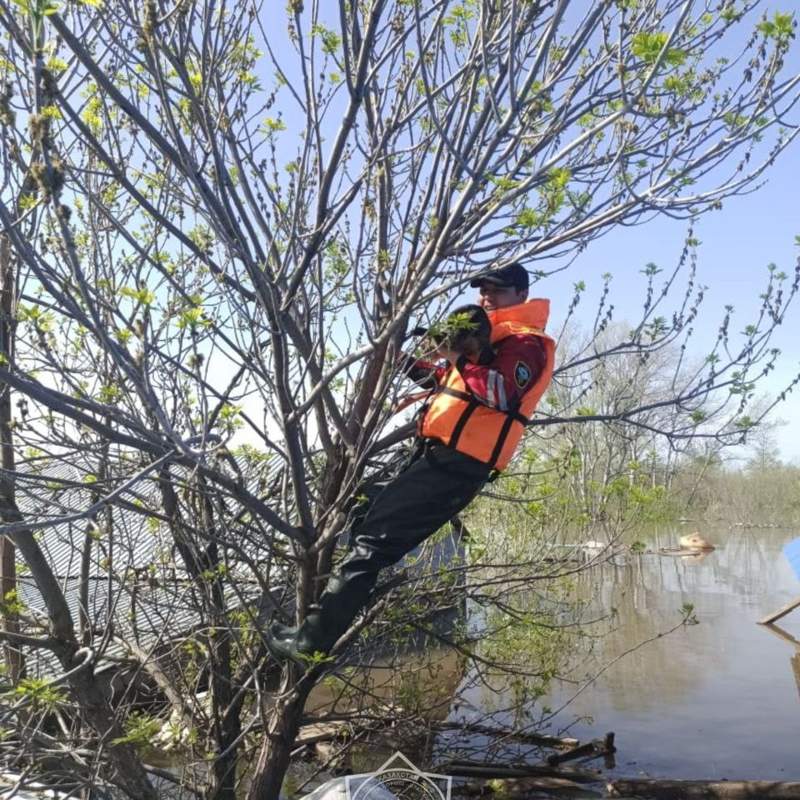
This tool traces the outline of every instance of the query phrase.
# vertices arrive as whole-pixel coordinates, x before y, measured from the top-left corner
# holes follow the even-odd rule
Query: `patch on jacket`
[[[523,388],[527,385],[531,378],[531,370],[529,366],[522,361],[518,361],[515,366],[514,372],[514,376],[516,383],[519,388]]]

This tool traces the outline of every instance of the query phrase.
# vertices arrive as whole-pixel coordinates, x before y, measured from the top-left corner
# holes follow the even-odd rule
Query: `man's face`
[[[519,290],[512,286],[505,287],[496,285],[490,282],[484,281],[479,288],[480,297],[479,304],[488,312],[522,303],[527,299],[527,290]]]

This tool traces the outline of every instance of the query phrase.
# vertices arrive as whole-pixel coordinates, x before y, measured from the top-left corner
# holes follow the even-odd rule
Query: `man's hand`
[[[437,357],[447,360],[450,364],[454,364],[460,356],[461,354],[453,350],[448,348],[444,345],[440,345],[437,349],[436,353]]]
[[[420,349],[424,358],[436,361],[444,359],[453,364],[459,358],[460,353],[450,347],[450,343],[441,339],[437,340],[431,337],[427,337],[421,343]]]

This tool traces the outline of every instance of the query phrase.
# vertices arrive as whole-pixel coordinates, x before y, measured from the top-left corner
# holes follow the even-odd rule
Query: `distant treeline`
[[[553,535],[560,531],[598,531],[598,525],[614,536],[647,524],[670,522],[685,518],[709,522],[718,521],[749,526],[782,526],[800,523],[800,466],[786,465],[774,459],[755,459],[735,469],[725,464],[718,455],[688,456],[668,461],[651,452],[641,459],[589,458],[575,446],[549,456],[544,456],[532,448],[490,489],[489,505],[501,505],[503,522],[510,523],[513,519],[529,532],[538,528],[543,535]]]
[[[747,467],[734,470],[716,465],[699,471],[696,464],[677,470],[668,493],[671,503],[684,510],[686,516],[712,520],[722,520],[750,525],[787,525],[800,522],[800,467],[778,463],[760,464],[751,462]]]

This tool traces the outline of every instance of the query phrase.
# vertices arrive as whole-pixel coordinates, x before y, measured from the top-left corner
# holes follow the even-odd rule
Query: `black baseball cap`
[[[508,287],[512,287],[520,291],[529,289],[529,276],[527,270],[518,262],[513,262],[505,266],[487,272],[473,279],[470,283],[470,287],[479,287],[484,283],[488,283],[503,288]]]

